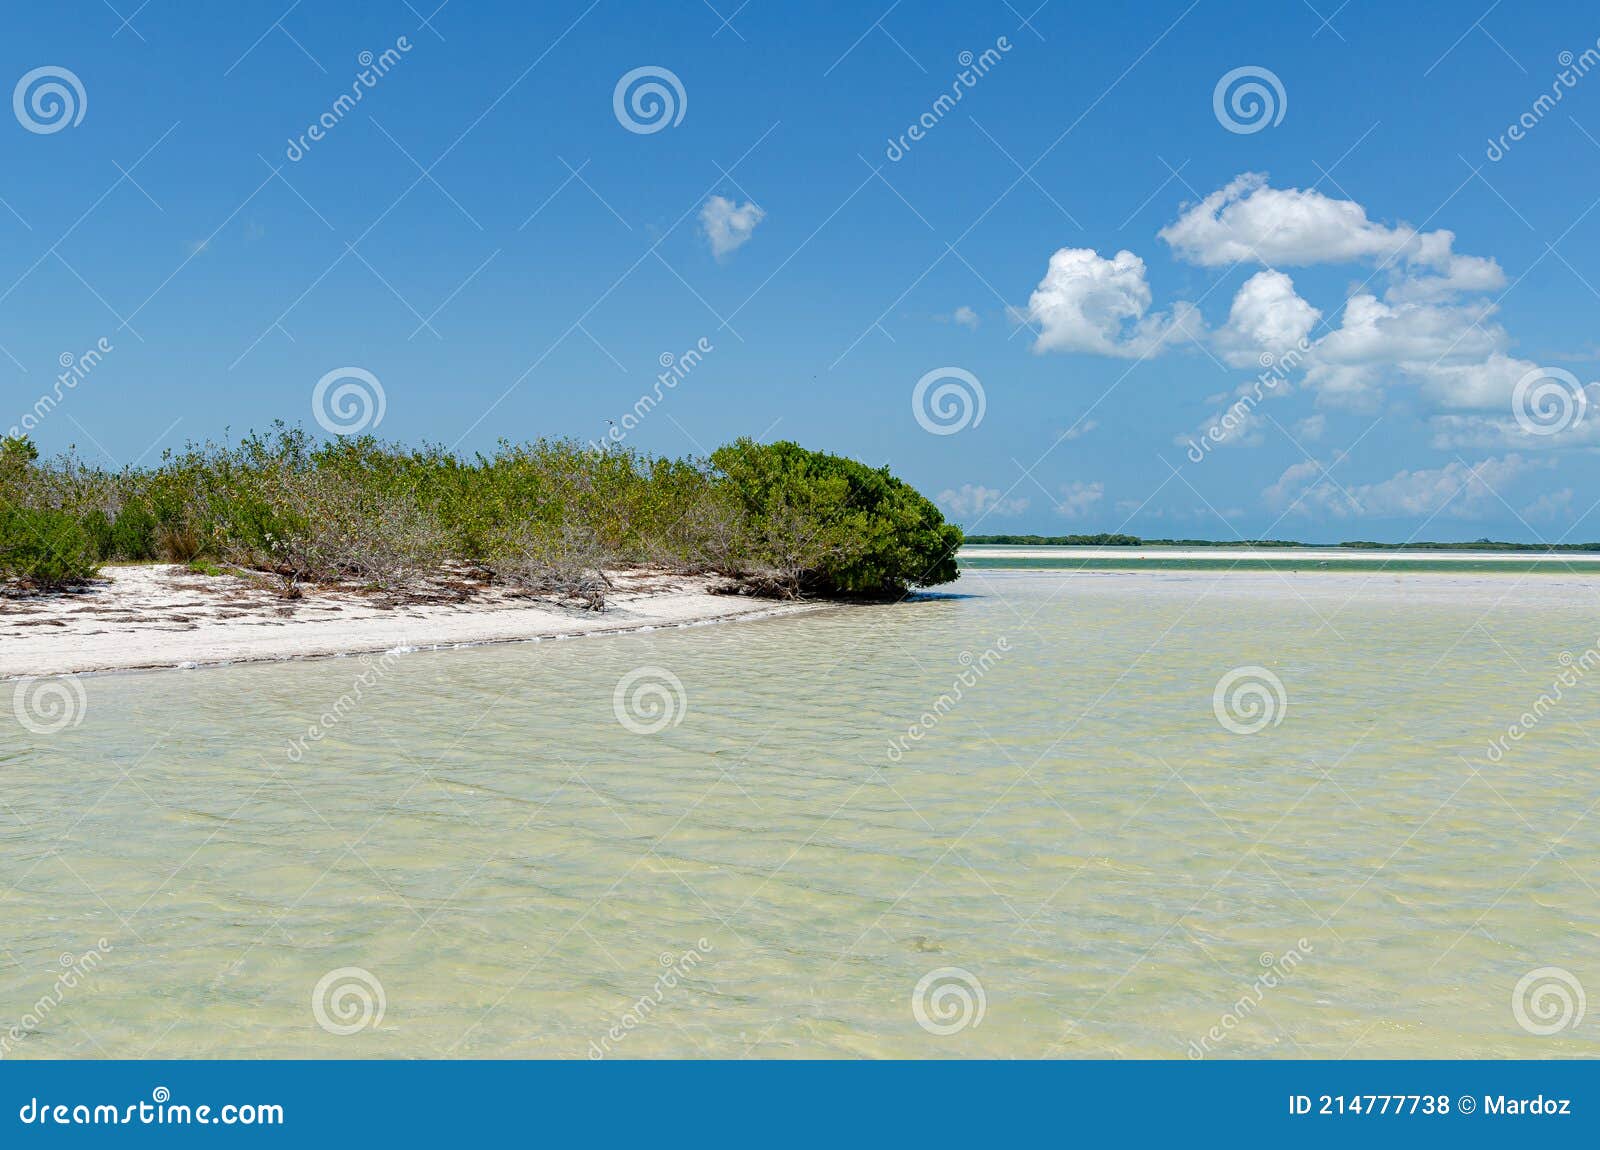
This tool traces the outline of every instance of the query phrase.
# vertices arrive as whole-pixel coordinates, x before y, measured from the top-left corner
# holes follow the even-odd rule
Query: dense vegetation
[[[1497,541],[1484,538],[1468,542],[1416,542],[1401,544],[1382,543],[1366,541],[1348,541],[1337,544],[1339,548],[1370,550],[1441,550],[1500,551],[1526,553],[1565,552],[1600,552],[1600,542],[1570,543],[1521,543]]]
[[[351,581],[397,593],[446,571],[531,593],[575,597],[597,607],[604,600],[608,570],[637,564],[729,576],[740,589],[762,594],[881,597],[952,580],[961,534],[928,500],[884,470],[786,443],[735,442],[705,460],[656,458],[626,449],[597,452],[565,439],[501,445],[493,455],[463,459],[437,447],[410,449],[362,436],[319,443],[301,429],[279,425],[269,434],[248,436],[236,445],[198,444],[166,454],[157,468],[108,471],[69,455],[44,462],[28,439],[0,440],[0,578],[28,587],[51,588],[89,579],[103,562],[148,560],[227,565],[280,578],[289,594],[301,582]]]

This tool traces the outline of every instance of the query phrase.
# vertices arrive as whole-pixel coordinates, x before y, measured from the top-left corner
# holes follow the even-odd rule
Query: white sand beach
[[[363,590],[304,587],[301,599],[285,599],[271,583],[226,575],[201,575],[180,564],[107,566],[90,586],[68,593],[0,599],[0,679],[88,672],[181,667],[380,652],[400,648],[424,649],[550,638],[564,638],[698,624],[812,610],[818,606],[712,593],[719,579],[646,570],[610,573],[615,588],[602,611],[592,611],[494,589],[461,587],[416,601],[399,601]]]

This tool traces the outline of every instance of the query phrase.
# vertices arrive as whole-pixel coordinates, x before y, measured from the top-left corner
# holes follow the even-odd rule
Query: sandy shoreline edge
[[[351,590],[305,589],[302,599],[285,600],[270,587],[229,575],[206,576],[179,565],[106,566],[94,584],[72,593],[0,600],[0,680],[69,674],[172,669],[369,654],[396,650],[447,649],[501,643],[633,633],[816,611],[829,604],[780,602],[711,593],[717,579],[649,571],[611,573],[616,588],[603,611],[590,611],[498,592],[484,592],[463,601],[388,603],[378,596]]]

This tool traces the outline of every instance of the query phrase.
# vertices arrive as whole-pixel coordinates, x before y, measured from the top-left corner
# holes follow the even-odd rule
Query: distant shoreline
[[[1600,575],[1600,553],[1570,552],[1541,553],[1456,550],[1441,551],[1386,549],[1376,554],[1367,549],[1327,547],[1181,546],[1124,546],[974,545],[969,542],[957,555],[962,570],[1010,568],[1067,571],[1269,571],[1311,573],[1438,573],[1499,575],[1540,574]]]
[[[1022,535],[969,535],[965,537],[965,546],[983,546],[1156,548],[1349,551],[1495,552],[1552,554],[1593,553],[1600,557],[1600,542],[1563,544],[1519,543],[1483,539],[1467,542],[1424,541],[1401,543],[1385,543],[1355,540],[1327,544],[1274,539],[1221,541],[1200,539],[1149,539],[1116,533],[1056,536]]]
[[[719,579],[640,569],[608,573],[615,587],[603,610],[594,611],[500,591],[487,591],[457,600],[399,601],[350,589],[306,587],[299,599],[286,600],[269,585],[232,575],[204,575],[178,564],[105,566],[101,578],[76,591],[7,598],[0,610],[0,680],[84,673],[168,669],[456,648],[507,642],[553,640],[664,629],[805,612],[829,605],[817,602],[787,602],[713,593]]]

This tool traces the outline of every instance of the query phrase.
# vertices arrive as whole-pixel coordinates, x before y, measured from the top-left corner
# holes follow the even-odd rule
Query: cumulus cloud
[[[1304,388],[1314,391],[1319,407],[1377,411],[1395,387],[1411,388],[1434,427],[1436,445],[1527,450],[1600,445],[1600,419],[1557,434],[1533,436],[1509,418],[1516,385],[1540,366],[1518,356],[1493,297],[1507,279],[1494,258],[1457,251],[1457,235],[1447,229],[1426,230],[1374,218],[1361,203],[1310,189],[1272,187],[1263,174],[1245,173],[1181,211],[1159,234],[1175,258],[1201,267],[1258,266],[1236,291],[1224,322],[1210,327],[1194,305],[1180,302],[1158,311],[1143,258],[1126,249],[1108,257],[1086,248],[1056,250],[1024,313],[1038,330],[1034,351],[1068,351],[1123,358],[1151,356],[1183,338],[1201,343],[1228,366],[1256,375],[1213,400],[1224,408],[1200,426],[1206,445],[1255,445],[1267,441],[1261,400]],[[1346,299],[1317,306],[1302,296],[1285,268],[1342,264],[1363,268],[1364,281]],[[1320,433],[1320,424],[1308,427],[1305,439]],[[1224,418],[1226,436],[1212,434]]]
[[[948,489],[939,493],[936,501],[957,520],[970,520],[987,515],[1009,517],[1019,515],[1030,505],[1027,498],[1004,499],[1001,491],[974,484],[964,484],[958,489]]]
[[[1496,290],[1506,283],[1503,271],[1494,259],[1456,252],[1454,233],[1446,229],[1422,232],[1406,224],[1389,225],[1370,219],[1363,205],[1310,190],[1271,187],[1264,175],[1248,172],[1184,210],[1176,221],[1158,233],[1179,258],[1208,268],[1242,262],[1279,266],[1350,263],[1372,263],[1382,270],[1388,285],[1382,293],[1360,290],[1346,302],[1339,327],[1315,343],[1306,378],[1326,402],[1358,408],[1374,406],[1387,383],[1398,378],[1419,385],[1428,398],[1444,408],[1482,408],[1505,404],[1517,379],[1535,365],[1509,356],[1509,334],[1491,319],[1493,306],[1462,303],[1461,297]],[[1309,334],[1322,314],[1297,297],[1281,271],[1254,275],[1237,296],[1229,323],[1217,336],[1229,364],[1244,366],[1253,339]]]
[[[1348,300],[1340,326],[1314,344],[1306,379],[1330,401],[1340,406],[1371,407],[1385,383],[1395,380],[1413,383],[1436,405],[1449,410],[1507,408],[1516,382],[1537,365],[1507,354],[1510,338],[1503,327],[1489,318],[1493,309],[1462,304],[1388,303],[1363,293]]]
[[[1467,519],[1481,517],[1485,512],[1503,508],[1503,489],[1513,480],[1537,466],[1516,453],[1471,464],[1455,461],[1436,469],[1401,470],[1389,479],[1374,483],[1342,486],[1326,476],[1323,464],[1312,459],[1290,466],[1262,496],[1268,506],[1308,515],[1320,513],[1341,519],[1359,516],[1375,518],[1442,515]]]
[[[1298,509],[1303,509],[1304,502],[1310,492],[1323,476],[1324,466],[1313,458],[1288,466],[1274,484],[1263,490],[1262,499],[1267,506],[1282,511],[1293,505]]]
[[[1244,262],[1291,266],[1354,262],[1389,254],[1396,248],[1397,232],[1368,219],[1363,208],[1352,201],[1337,201],[1312,190],[1270,188],[1263,173],[1245,173],[1182,212],[1177,220],[1157,233],[1182,260],[1203,266],[1223,266]]]
[[[1576,418],[1550,425],[1542,425],[1540,434],[1532,435],[1518,422],[1513,413],[1447,413],[1434,415],[1430,420],[1432,446],[1445,450],[1480,449],[1555,450],[1600,447],[1600,420],[1595,414],[1600,408],[1600,384],[1589,384],[1585,389],[1587,410],[1578,412]]]
[[[1122,357],[1137,357],[1152,354],[1179,333],[1191,330],[1197,314],[1189,303],[1176,304],[1170,313],[1146,314],[1152,300],[1143,259],[1124,249],[1108,260],[1091,249],[1061,248],[1051,256],[1046,273],[1031,295],[1025,316],[1039,328],[1034,351],[1070,351]]]
[[[1263,355],[1275,359],[1289,349],[1298,347],[1309,335],[1323,313],[1298,296],[1290,276],[1275,270],[1265,270],[1252,275],[1239,290],[1232,303],[1227,323],[1215,333],[1215,344],[1228,365],[1239,367],[1261,367]]]
[[[1316,264],[1396,261],[1424,274],[1405,289],[1413,294],[1490,290],[1503,284],[1504,275],[1493,260],[1454,253],[1454,234],[1445,229],[1422,233],[1403,223],[1391,227],[1369,219],[1363,206],[1351,200],[1335,199],[1313,189],[1272,188],[1263,173],[1245,173],[1182,212],[1177,220],[1157,233],[1181,259],[1203,266],[1224,266],[1246,261],[1271,266],[1307,266]]]
[[[1104,498],[1103,483],[1075,481],[1060,487],[1061,496],[1057,503],[1057,512],[1066,518],[1074,520],[1083,518],[1093,513]]]
[[[1373,220],[1362,205],[1313,190],[1271,187],[1264,175],[1248,172],[1189,207],[1159,234],[1178,258],[1209,268],[1240,262],[1267,264],[1238,291],[1227,322],[1213,336],[1218,351],[1231,366],[1246,367],[1252,357],[1309,341],[1302,362],[1304,378],[1324,405],[1363,410],[1376,409],[1391,384],[1413,385],[1430,405],[1445,412],[1507,409],[1515,384],[1537,365],[1511,354],[1512,341],[1490,301],[1470,299],[1504,287],[1505,275],[1495,259],[1455,251],[1456,236],[1449,230],[1420,231],[1404,223],[1392,225]],[[1301,298],[1278,267],[1339,263],[1372,264],[1386,279],[1382,289],[1359,289],[1344,304],[1336,327],[1311,342],[1323,313]]]
[[[966,327],[971,330],[976,330],[979,326],[981,321],[977,312],[969,306],[963,305],[957,307],[950,317],[950,321],[960,326]]]
[[[1532,520],[1545,520],[1566,519],[1571,516],[1573,506],[1574,492],[1571,487],[1544,493],[1521,510],[1522,517]]]
[[[1491,318],[1492,309],[1468,304],[1392,303],[1362,292],[1347,301],[1338,326],[1315,341],[1306,336],[1274,346],[1273,341],[1293,336],[1306,322],[1309,312],[1285,285],[1258,284],[1260,272],[1241,291],[1228,324],[1217,332],[1215,343],[1230,365],[1249,367],[1254,349],[1274,355],[1274,367],[1234,391],[1249,410],[1241,413],[1238,399],[1230,404],[1234,424],[1245,422],[1260,430],[1259,401],[1293,391],[1291,376],[1315,391],[1320,405],[1368,413],[1378,409],[1388,389],[1395,384],[1411,385],[1435,412],[1433,419],[1454,425],[1457,446],[1469,442],[1459,436],[1467,421],[1449,419],[1449,412],[1495,412],[1505,415],[1507,428],[1516,383],[1538,366],[1509,354],[1510,335]],[[1247,447],[1262,442],[1260,436],[1232,434],[1229,442]],[[1536,447],[1573,446],[1577,439],[1557,437]],[[1201,425],[1203,429],[1218,423],[1221,413]],[[1480,433],[1475,442],[1489,444]]]
[[[1403,365],[1403,369],[1418,380],[1425,393],[1445,408],[1503,408],[1510,403],[1517,382],[1529,372],[1539,370],[1534,363],[1507,355],[1497,349],[1482,359],[1466,358],[1453,353],[1423,366]],[[1495,328],[1492,335],[1497,343],[1503,338],[1503,329]]]
[[[746,243],[751,237],[756,226],[766,216],[764,210],[750,201],[740,205],[723,196],[713,195],[704,204],[699,215],[703,231],[709,242],[713,254],[719,261]]]
[[[1444,299],[1460,293],[1480,293],[1497,290],[1505,285],[1504,272],[1493,259],[1447,252],[1437,263],[1420,260],[1413,262],[1411,273],[1396,280],[1387,290],[1386,297],[1397,302],[1427,302]],[[1444,231],[1436,234],[1446,238],[1446,248],[1453,239],[1453,233]],[[1437,274],[1416,271],[1417,266],[1435,269]]]

